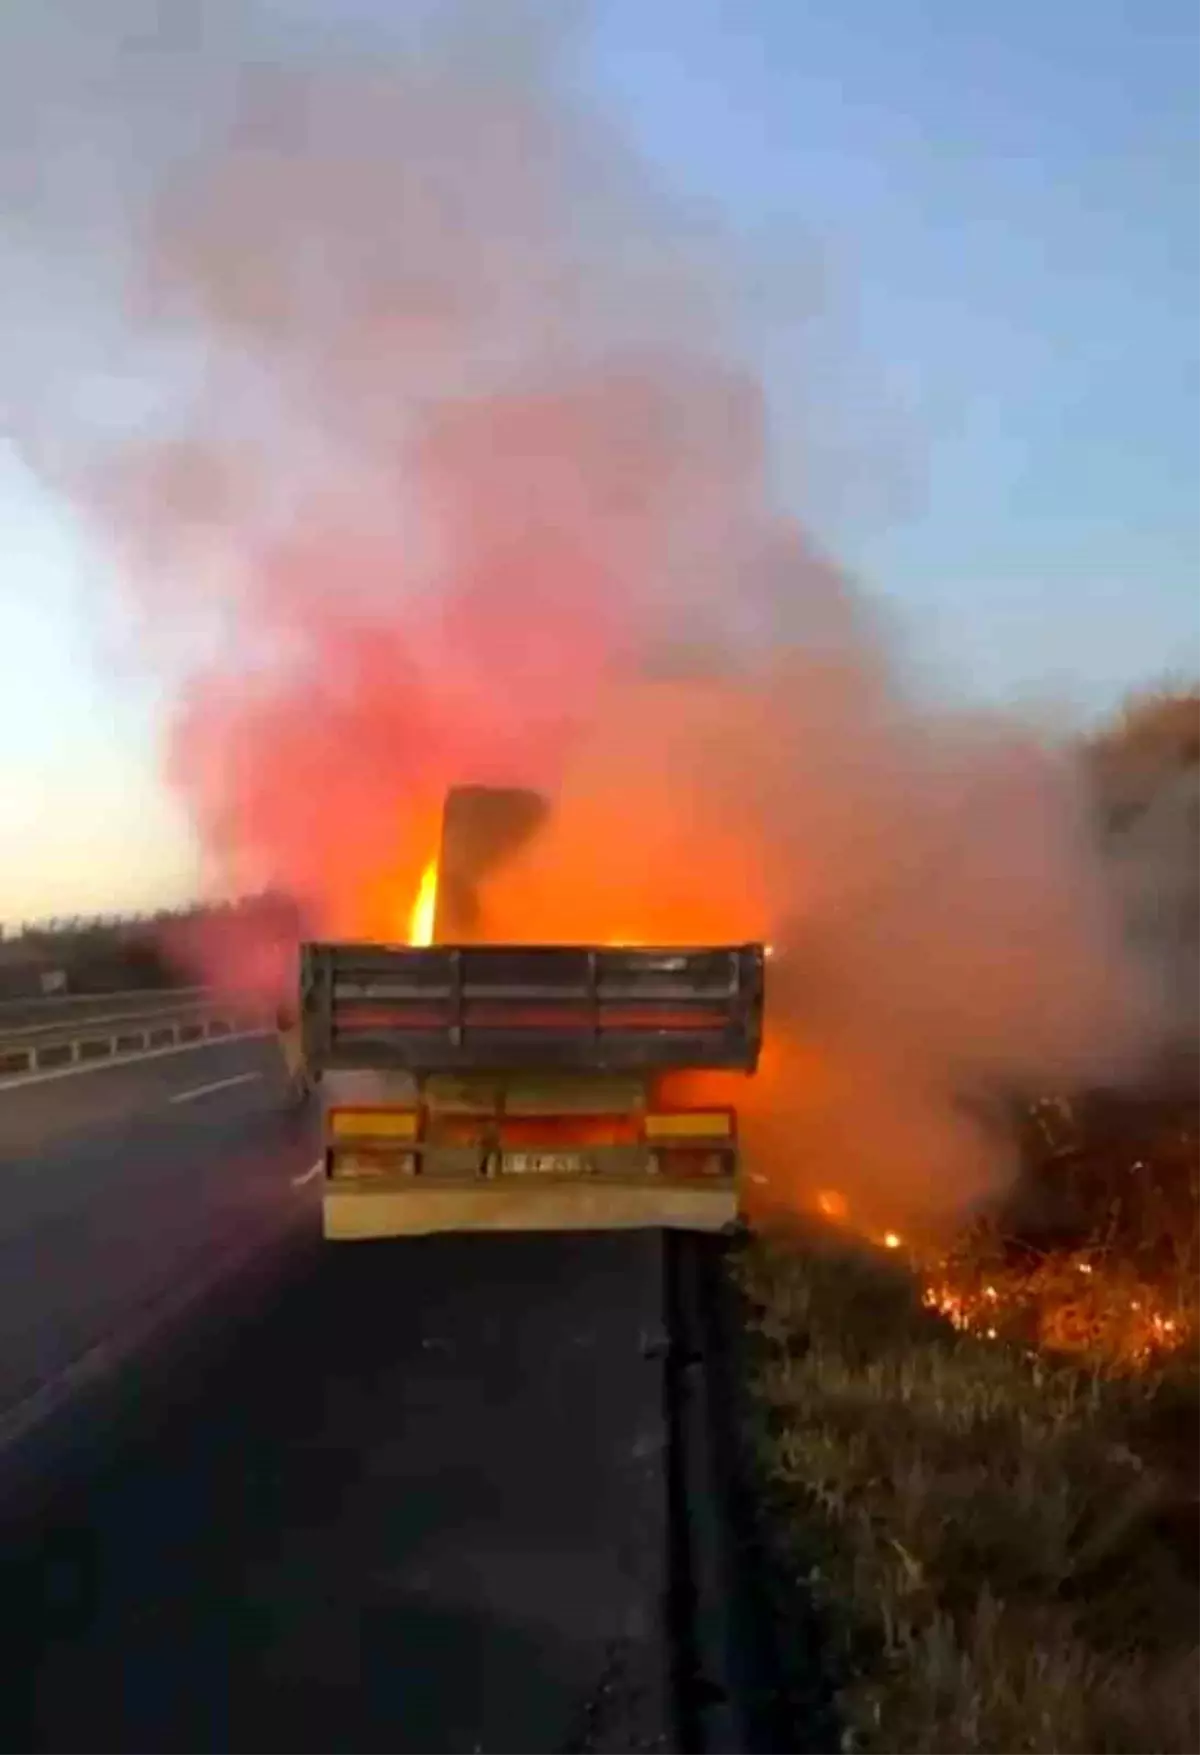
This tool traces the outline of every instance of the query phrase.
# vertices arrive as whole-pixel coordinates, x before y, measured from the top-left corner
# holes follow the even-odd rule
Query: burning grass
[[[757,1438],[786,1572],[811,1597],[822,1620],[846,1748],[879,1751],[1168,1752],[1200,1749],[1197,1474],[1200,1448],[1200,1387],[1196,1343],[1195,1208],[1184,1230],[1168,1216],[1184,1195],[1170,1149],[1178,1128],[1177,1106],[1159,1105],[1161,1176],[1140,1175],[1137,1198],[1106,1207],[1091,1234],[1035,1244],[1006,1232],[1000,1218],[975,1226],[933,1270],[830,1226],[760,1235],[738,1254],[736,1273],[751,1316],[759,1413]],[[1100,1179],[1104,1166],[1075,1163]]]
[[[947,1253],[924,1263],[924,1301],[961,1330],[1049,1350],[1103,1371],[1151,1368],[1194,1345],[1200,1321],[1200,1105],[1193,1097],[1128,1098],[1098,1095],[1072,1103],[1061,1100],[1033,1105],[1026,1118],[1022,1179],[1004,1204],[963,1231]]]
[[[1157,1364],[1195,1339],[1197,1285],[1181,1275],[1165,1280],[1147,1278],[1135,1264],[1102,1249],[1047,1253],[1016,1244],[1023,1259],[1013,1262],[1011,1244],[989,1228],[964,1237],[949,1257],[938,1263],[923,1286],[923,1303],[948,1319],[955,1328],[989,1339],[1024,1342],[1097,1365],[1138,1368]]]

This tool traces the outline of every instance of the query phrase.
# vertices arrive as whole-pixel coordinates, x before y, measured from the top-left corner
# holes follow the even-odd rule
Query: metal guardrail
[[[216,999],[214,990],[203,985],[184,988],[152,988],[128,989],[97,993],[76,993],[0,998],[0,1037],[21,1026],[65,1021],[107,1013],[126,1013]]]
[[[75,1020],[47,1026],[21,1027],[6,1032],[0,1025],[0,1086],[6,1078],[79,1065],[113,1062],[150,1053],[196,1045],[249,1032],[264,1032],[274,1027],[274,1016],[261,1007],[205,999],[170,1007]]]
[[[73,1018],[50,1020],[7,1027],[0,1019],[0,1049],[29,1045],[36,1046],[55,1038],[65,1039],[85,1033],[103,1034],[106,1030],[198,1016],[224,1006],[225,1002],[206,997],[198,1000],[114,1010],[102,1009],[96,1013]]]

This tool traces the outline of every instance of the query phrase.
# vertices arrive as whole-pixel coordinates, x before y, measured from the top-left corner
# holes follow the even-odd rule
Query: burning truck
[[[406,943],[316,942],[301,946],[298,1020],[289,1033],[293,1068],[323,1091],[324,1236],[336,1241],[464,1230],[581,1230],[651,1227],[720,1230],[739,1213],[739,1147],[735,1106],[672,1099],[678,1076],[711,1071],[753,1075],[761,1052],[766,948],[760,944],[667,946],[488,942],[484,902],[487,878],[538,829],[548,808],[540,796],[523,790],[464,787],[451,790],[444,808],[440,854],[424,876]]]

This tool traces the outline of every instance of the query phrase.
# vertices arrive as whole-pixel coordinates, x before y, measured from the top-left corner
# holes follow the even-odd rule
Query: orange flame
[[[434,927],[437,897],[438,864],[436,859],[432,859],[426,866],[422,874],[417,894],[409,916],[408,941],[412,946],[428,946],[433,943]]]

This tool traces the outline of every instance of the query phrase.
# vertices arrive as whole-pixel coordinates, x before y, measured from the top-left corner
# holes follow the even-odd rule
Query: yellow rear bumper
[[[326,1240],[343,1241],[467,1231],[592,1231],[662,1228],[715,1232],[733,1224],[739,1215],[736,1183],[726,1179],[708,1184],[679,1184],[641,1178],[635,1181],[536,1178],[526,1182],[513,1179],[434,1186],[417,1183],[341,1187],[327,1182],[323,1199],[323,1229]]]

